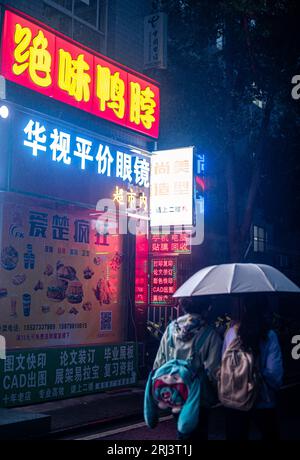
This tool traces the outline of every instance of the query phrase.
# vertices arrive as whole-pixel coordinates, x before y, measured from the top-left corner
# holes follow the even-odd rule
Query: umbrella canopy
[[[174,293],[173,297],[183,297],[226,294],[237,294],[261,292],[267,293],[270,292],[287,292],[300,293],[300,288],[278,270],[271,266],[261,264],[239,263],[233,264],[223,264],[206,267],[196,273],[191,277]]]

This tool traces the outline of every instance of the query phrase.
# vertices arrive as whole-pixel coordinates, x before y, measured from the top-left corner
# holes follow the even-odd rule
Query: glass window
[[[60,31],[62,33],[71,37],[72,37],[72,18],[63,13],[60,12],[55,8],[47,4],[44,4],[43,13],[44,19],[50,27]]]
[[[259,227],[255,225],[253,227],[253,244],[254,252],[265,252],[266,248],[267,238],[267,234],[266,230],[262,227]]]
[[[96,27],[97,27],[98,23],[98,16],[99,12],[98,9],[98,5],[99,1],[97,0],[74,0],[74,16],[75,16],[89,23]]]
[[[52,3],[54,3],[62,7],[71,11],[72,11],[72,1],[74,0],[52,0]]]
[[[49,6],[57,10],[58,14],[68,16],[92,28],[97,30],[103,34],[105,30],[106,18],[106,4],[107,0],[44,0],[44,4]],[[75,26],[74,27],[73,34],[75,39],[76,32]]]
[[[287,268],[289,265],[289,259],[287,255],[281,254],[279,256],[279,266],[282,268]]]
[[[90,48],[103,53],[105,52],[105,40],[103,35],[99,33],[95,33],[95,31],[88,26],[83,24],[76,20],[74,20],[74,30],[73,39],[81,43]]]

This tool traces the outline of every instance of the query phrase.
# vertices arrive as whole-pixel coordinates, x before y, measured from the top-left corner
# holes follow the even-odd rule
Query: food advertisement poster
[[[124,309],[121,303],[121,292],[123,265],[122,242],[120,235],[111,235],[108,230],[99,235],[94,224],[91,211],[74,206],[65,206],[35,199],[17,196],[0,200],[0,224],[2,228],[2,239],[0,249],[0,334],[5,337],[7,349],[99,344],[119,343],[124,340],[122,329]]]

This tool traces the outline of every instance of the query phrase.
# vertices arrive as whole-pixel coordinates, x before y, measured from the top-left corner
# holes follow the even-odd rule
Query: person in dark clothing
[[[247,440],[249,436],[250,426],[251,420],[255,424],[264,440],[279,440],[279,432],[277,410],[277,393],[282,383],[283,374],[282,355],[278,339],[276,333],[270,329],[266,320],[266,303],[263,296],[254,296],[250,295],[244,298],[244,308],[241,319],[235,325],[230,328],[225,337],[223,347],[223,354],[236,337],[240,337],[244,349],[251,351],[258,362],[260,382],[257,400],[253,408],[249,411],[245,412],[233,409],[226,409],[226,440]]]
[[[193,352],[193,349],[197,348],[196,344],[208,327],[207,320],[207,316],[208,304],[190,299],[182,299],[181,305],[184,315],[175,320],[175,326],[173,329],[173,340],[175,347],[175,354],[170,355],[170,351],[168,344],[169,325],[164,334],[161,340],[160,346],[152,369],[156,369],[172,358],[186,360],[190,358]],[[207,440],[210,408],[212,403],[216,384],[216,373],[220,365],[222,348],[222,341],[219,335],[212,327],[203,345],[195,358],[195,367],[199,370],[204,368],[205,372],[204,384],[201,392],[201,396],[198,427],[188,435],[184,435],[178,432],[177,437],[181,440]]]

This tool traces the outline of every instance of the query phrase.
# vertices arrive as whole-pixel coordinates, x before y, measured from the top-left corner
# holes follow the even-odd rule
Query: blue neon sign
[[[55,197],[65,200],[86,203],[95,205],[100,198],[109,198],[114,187],[120,185],[127,187],[139,187],[147,192],[150,185],[150,163],[148,158],[142,154],[134,153],[128,148],[105,142],[101,138],[78,127],[67,125],[60,121],[56,121],[20,112],[14,124],[14,133],[12,151],[12,162],[11,183],[14,190]]]

